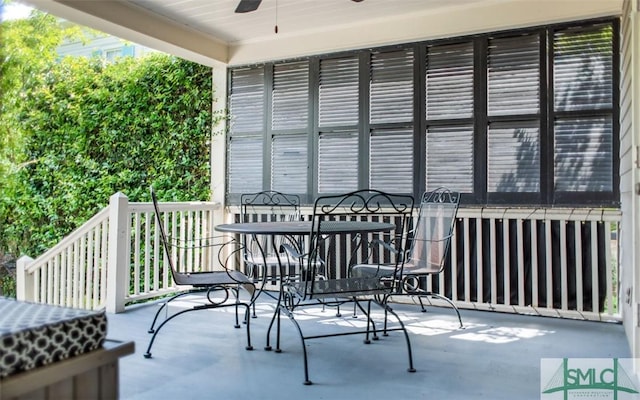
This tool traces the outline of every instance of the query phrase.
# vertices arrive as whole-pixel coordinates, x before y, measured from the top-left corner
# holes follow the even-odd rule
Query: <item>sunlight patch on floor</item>
[[[430,319],[412,323],[406,325],[407,330],[413,334],[429,336],[432,336],[454,332],[460,330],[460,326],[458,321],[453,319],[449,320],[439,319]],[[465,329],[471,329],[484,327],[487,325],[481,324],[465,323]]]
[[[525,339],[531,339],[555,333],[554,331],[543,330],[531,328],[507,327],[496,327],[473,332],[466,332],[462,334],[451,336],[455,339],[474,341],[479,341],[496,344],[503,344]]]

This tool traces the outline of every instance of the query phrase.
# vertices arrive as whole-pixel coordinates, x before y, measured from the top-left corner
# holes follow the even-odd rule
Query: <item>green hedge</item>
[[[0,188],[0,253],[37,256],[82,224],[107,204],[111,195],[119,191],[127,195],[131,201],[149,201],[148,188],[152,183],[164,201],[208,200],[210,196],[210,142],[213,124],[223,117],[211,113],[213,94],[211,68],[159,54],[141,59],[124,58],[113,64],[105,64],[102,59],[66,58],[50,66],[40,84],[28,89],[20,101],[16,124],[21,132],[25,162],[14,172],[9,184]]]

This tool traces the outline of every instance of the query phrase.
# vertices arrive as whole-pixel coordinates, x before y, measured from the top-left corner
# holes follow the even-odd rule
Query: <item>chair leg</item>
[[[391,314],[395,317],[400,325],[405,337],[407,345],[408,357],[409,365],[408,372],[416,372],[413,363],[412,351],[410,339],[408,333],[404,324],[400,318],[387,304],[381,305]]]
[[[153,331],[153,335],[149,343],[147,350],[144,354],[145,359],[146,358],[151,358],[151,349],[157,335],[164,325],[170,321],[174,318],[180,315],[190,311],[194,311],[196,309],[187,309],[176,313],[172,315],[166,319]],[[155,318],[154,321],[155,323]]]
[[[180,311],[170,316],[163,321],[154,331],[144,356],[146,358],[151,358],[151,349],[156,337],[163,326],[176,317],[185,313],[192,311],[209,309],[225,307],[234,306],[236,310],[236,324],[235,328],[239,328],[238,319],[238,306],[241,305],[245,307],[245,318],[247,321],[246,325],[247,343],[246,350],[254,350],[251,342],[250,325],[248,317],[250,313],[250,306],[245,303],[240,303],[236,303],[219,306],[214,306],[208,305],[198,306]],[[158,314],[157,312],[153,322],[155,323]]]
[[[302,344],[303,357],[304,371],[304,385],[310,385],[313,383],[309,379],[308,364],[308,360],[305,339],[305,337],[299,324],[295,318],[292,311],[285,308],[284,310],[287,314],[289,318],[295,326],[300,336]]]
[[[148,331],[148,333],[154,333],[156,329],[154,329],[155,324],[157,321],[159,314],[166,308],[168,308],[168,303],[178,298],[188,294],[195,293],[192,291],[187,291],[189,292],[185,292],[179,293],[171,297],[161,305],[161,306],[157,311],[155,315],[151,325]]]
[[[377,333],[377,329],[375,323],[370,315],[371,311],[371,302],[374,300],[368,300],[368,309],[365,311],[361,304],[356,300],[354,300],[354,307],[358,307],[363,313],[367,318],[367,326],[366,335],[364,343],[366,344],[370,344],[369,335],[370,331],[372,335],[372,340],[379,340]]]
[[[429,293],[430,296],[443,300],[450,304],[457,314],[460,326],[459,327],[460,329],[464,329],[463,323],[461,317],[458,307],[453,303],[453,301],[446,297],[436,293]]]

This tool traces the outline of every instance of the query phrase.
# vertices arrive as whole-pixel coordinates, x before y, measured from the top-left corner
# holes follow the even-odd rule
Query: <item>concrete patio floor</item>
[[[294,325],[284,316],[282,322],[282,354],[264,350],[266,330],[275,303],[265,300],[258,303],[258,318],[251,320],[253,352],[245,350],[245,330],[233,329],[233,308],[190,312],[177,317],[164,327],[154,343],[151,360],[143,357],[151,336],[147,331],[159,302],[129,307],[125,313],[109,315],[109,338],[135,341],[136,353],[120,360],[120,399],[127,399],[368,399],[537,399],[541,398],[540,371],[541,358],[629,358],[630,353],[622,324],[584,321],[468,310],[461,310],[465,329],[459,329],[453,309],[429,307],[427,313],[422,313],[417,305],[393,304],[410,332],[416,373],[408,373],[406,341],[400,331],[366,345],[360,336],[345,336],[308,340],[307,345],[311,386],[303,385],[303,363],[301,342]],[[353,319],[348,309],[343,309],[343,318],[335,318],[335,310],[305,309],[297,318],[306,333],[321,333],[364,323],[364,318]],[[184,305],[197,299],[189,298],[173,307]]]

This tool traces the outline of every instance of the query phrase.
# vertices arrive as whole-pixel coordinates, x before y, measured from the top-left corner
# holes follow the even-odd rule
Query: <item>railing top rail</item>
[[[105,221],[107,221],[109,217],[109,205],[97,213],[90,219],[57,244],[35,259],[33,263],[28,266],[27,271],[30,272],[38,269],[49,260],[53,256],[67,249],[69,243],[72,243],[84,236],[94,228]]]
[[[622,211],[618,209],[566,207],[545,208],[523,207],[471,207],[460,206],[457,215],[458,218],[481,218],[537,220],[558,220],[581,221],[594,221],[617,222],[621,220]],[[313,209],[311,206],[302,206],[300,209],[302,214],[311,214]],[[227,210],[232,213],[239,213],[240,206],[230,205]]]
[[[618,209],[590,208],[581,208],[577,207],[573,208],[566,207],[550,208],[535,208],[505,207],[501,208],[497,207],[460,207],[457,216],[463,218],[476,217],[487,218],[503,219],[558,220],[581,221],[601,221],[616,222],[621,220],[622,211]]]
[[[221,204],[218,202],[161,202],[159,205],[160,210],[165,212],[176,211],[189,211],[212,210],[217,210],[221,208]],[[146,212],[151,212],[154,210],[152,202],[133,202],[128,205],[129,211],[133,213]]]

